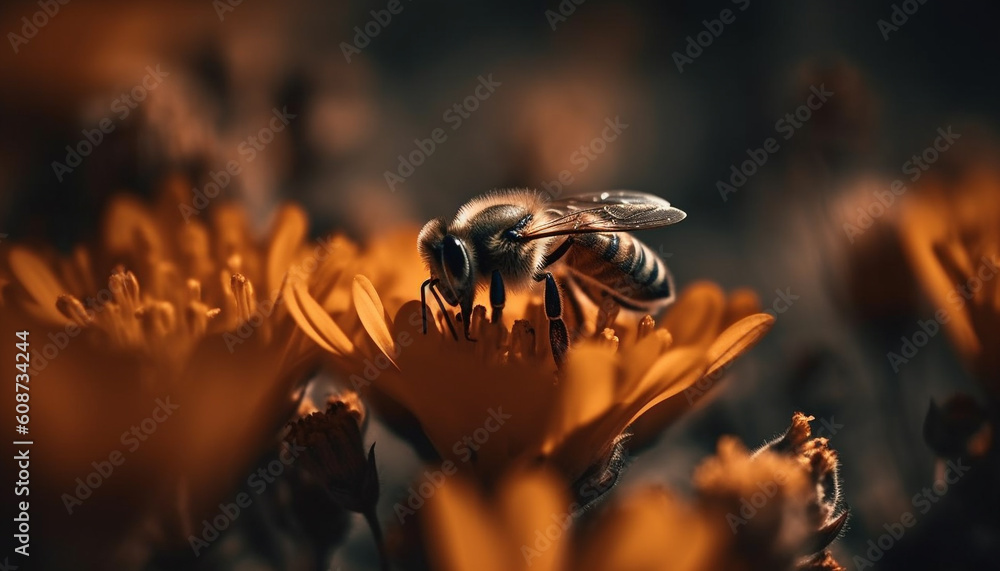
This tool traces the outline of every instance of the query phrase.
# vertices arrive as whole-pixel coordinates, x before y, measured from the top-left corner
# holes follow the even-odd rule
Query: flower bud
[[[364,513],[372,511],[379,498],[379,484],[373,444],[366,455],[363,443],[359,415],[348,403],[337,401],[329,404],[325,412],[314,412],[294,422],[285,440],[289,443],[304,446],[306,450],[302,460],[302,466],[312,477],[319,481],[336,502],[352,512]]]

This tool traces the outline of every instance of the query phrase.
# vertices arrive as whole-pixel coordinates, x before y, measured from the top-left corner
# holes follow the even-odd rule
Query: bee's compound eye
[[[471,273],[471,264],[464,243],[459,239],[452,235],[446,235],[442,242],[443,246],[441,256],[447,279],[453,287],[468,281]]]

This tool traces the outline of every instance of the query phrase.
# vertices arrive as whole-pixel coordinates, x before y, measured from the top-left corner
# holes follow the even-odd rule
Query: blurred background
[[[889,360],[936,309],[922,292],[899,242],[896,226],[902,205],[931,184],[946,188],[974,168],[994,168],[998,96],[996,12],[980,2],[647,1],[359,2],[205,0],[145,3],[74,0],[45,12],[38,2],[6,1],[0,9],[0,75],[0,233],[19,240],[52,242],[63,248],[95,236],[106,199],[122,191],[150,197],[178,176],[191,188],[177,215],[200,216],[199,193],[246,204],[262,231],[282,200],[305,204],[317,236],[338,230],[361,240],[395,226],[452,214],[465,200],[494,188],[529,186],[557,195],[621,188],[656,193],[689,213],[685,223],[641,236],[669,262],[679,286],[703,279],[754,289],[778,321],[763,343],[740,361],[714,401],[682,420],[633,463],[625,484],[654,481],[684,489],[697,462],[712,451],[720,434],[736,434],[752,447],[783,431],[794,409],[814,415],[842,457],[844,496],[853,513],[845,535],[833,548],[846,566],[912,506],[912,496],[933,483],[938,463],[923,434],[931,399],[940,404],[957,392],[983,396],[944,335],[934,336],[905,364]],[[877,564],[879,569],[979,568],[998,535],[967,512],[969,504],[994,509],[994,498],[948,491]],[[380,440],[380,463],[416,467],[417,456],[376,426],[367,437]],[[335,564],[361,569],[371,554],[363,529],[336,555]],[[908,187],[874,216],[871,208],[897,178]],[[390,506],[406,483],[385,481]],[[42,537],[38,549],[51,549],[59,542]]]

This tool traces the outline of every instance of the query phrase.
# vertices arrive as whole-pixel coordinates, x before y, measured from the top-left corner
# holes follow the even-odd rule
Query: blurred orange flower
[[[134,197],[119,196],[109,204],[100,241],[93,247],[78,245],[67,258],[47,249],[4,244],[5,303],[0,308],[5,335],[14,339],[13,331],[30,331],[31,437],[47,450],[37,458],[33,480],[52,526],[67,525],[80,545],[66,546],[69,555],[76,546],[121,556],[126,532],[154,535],[182,544],[204,509],[213,509],[220,495],[228,491],[274,439],[278,428],[295,410],[299,388],[322,354],[298,329],[278,298],[286,272],[323,280],[323,274],[351,261],[350,249],[339,239],[308,243],[306,214],[294,205],[279,209],[267,239],[254,239],[243,211],[226,205],[215,207],[203,223],[198,217],[186,224],[167,194],[152,208]],[[13,362],[13,343],[6,343],[1,351]]]
[[[953,343],[971,370],[985,382],[994,399],[1000,399],[1000,355],[995,349],[1000,343],[1000,171],[984,164],[965,168],[957,182],[948,185],[940,179],[930,179],[902,205],[901,236],[909,259],[936,309],[935,319],[946,328]]]
[[[798,412],[793,415],[791,425],[784,435],[751,454],[736,438],[724,437],[718,443],[717,455],[706,460],[696,470],[693,479],[702,511],[711,515],[712,520],[724,522],[731,533],[732,540],[727,557],[731,562],[718,568],[735,569],[768,569],[813,568],[826,557],[822,552],[841,533],[848,517],[848,511],[842,508],[837,453],[829,448],[827,438],[811,438],[810,422],[815,418]]]
[[[693,501],[685,500],[658,486],[637,487],[593,510],[584,510],[566,496],[565,482],[553,473],[537,468],[519,468],[507,473],[491,495],[482,492],[472,479],[460,474],[446,480],[428,502],[425,515],[425,535],[433,568],[447,571],[540,569],[545,570],[603,571],[608,569],[655,570],[769,569],[843,571],[826,547],[842,529],[847,516],[826,511],[833,501],[825,498],[821,487],[837,480],[829,471],[837,458],[822,439],[810,439],[809,418],[797,412],[787,436],[753,455],[733,438],[721,439],[718,455],[705,460],[695,473],[696,494]],[[829,517],[831,529],[825,529],[816,519]],[[747,514],[744,502],[755,510]],[[761,485],[766,483],[769,494],[763,493]]]
[[[594,571],[613,569],[655,570],[660,569],[689,570],[720,568],[712,565],[717,560],[715,550],[726,541],[705,517],[665,490],[653,487],[635,490],[599,512],[583,541],[573,541],[578,531],[576,522],[584,513],[578,504],[571,504],[565,492],[565,483],[552,472],[535,469],[515,471],[504,477],[493,496],[485,496],[472,480],[458,476],[449,479],[428,502],[425,516],[429,557],[434,568],[449,571],[489,570],[508,571],[524,569]]]

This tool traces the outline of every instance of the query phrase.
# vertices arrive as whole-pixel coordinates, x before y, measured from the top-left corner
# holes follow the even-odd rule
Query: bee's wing
[[[552,201],[546,211],[556,214],[554,218],[535,227],[520,236],[523,241],[552,236],[585,233],[630,231],[654,228],[670,225],[682,220],[687,216],[684,212],[670,205],[668,201],[651,194],[632,191],[618,190],[579,195]]]

